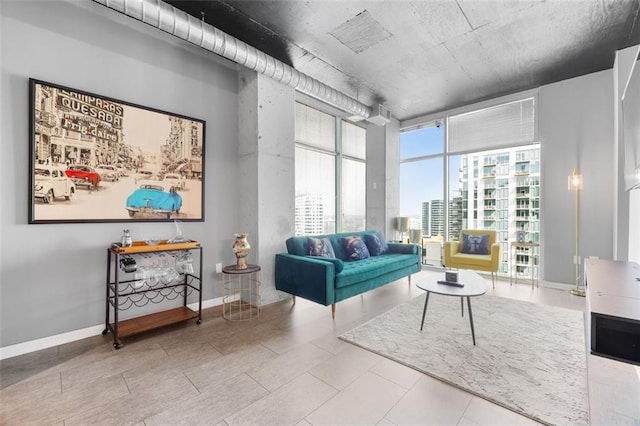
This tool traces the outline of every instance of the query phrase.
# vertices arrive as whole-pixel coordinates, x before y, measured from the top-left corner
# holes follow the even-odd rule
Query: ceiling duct
[[[93,1],[173,35],[289,86],[300,92],[317,99],[348,113],[366,119],[371,115],[371,108],[309,76],[206,23],[160,0],[93,0]]]
[[[376,111],[366,120],[378,126],[383,126],[390,122],[390,111],[382,105],[378,103]]]

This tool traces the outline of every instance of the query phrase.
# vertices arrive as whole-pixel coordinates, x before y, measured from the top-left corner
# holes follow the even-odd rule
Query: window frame
[[[294,135],[294,142],[295,148],[317,152],[323,154],[332,156],[334,161],[334,209],[333,213],[335,217],[335,233],[343,232],[344,223],[343,170],[343,160],[348,160],[363,164],[365,168],[364,196],[365,200],[364,223],[365,231],[367,214],[366,201],[366,193],[367,189],[366,180],[366,169],[367,165],[366,156],[366,134],[367,128],[344,118],[339,115],[320,107],[315,103],[302,100],[296,100],[296,109],[298,104],[302,106],[328,115],[332,117],[334,122],[334,150],[298,141],[297,137]],[[357,126],[365,132],[365,142],[364,159],[355,155],[351,155],[343,153],[343,124]]]

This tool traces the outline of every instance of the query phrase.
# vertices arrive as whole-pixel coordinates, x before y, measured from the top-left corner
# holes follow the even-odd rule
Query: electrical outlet
[[[580,256],[576,257],[574,254],[573,258],[573,262],[574,266],[576,264],[580,265],[581,261],[581,257]]]
[[[222,263],[217,263],[216,266],[216,273],[221,273],[222,271]]]

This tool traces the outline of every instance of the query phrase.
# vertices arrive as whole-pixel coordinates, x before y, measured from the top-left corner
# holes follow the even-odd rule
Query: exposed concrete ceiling
[[[187,1],[167,0],[170,4],[212,25],[367,105],[384,104],[397,119],[404,120],[606,69],[612,67],[616,50],[640,43],[640,0],[415,0],[340,1],[334,0]]]

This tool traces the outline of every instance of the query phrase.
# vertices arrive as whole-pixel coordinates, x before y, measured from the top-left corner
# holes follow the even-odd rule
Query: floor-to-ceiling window
[[[363,128],[342,120],[337,120],[340,127],[340,135],[338,155],[341,163],[341,180],[340,184],[341,196],[341,215],[342,219],[341,232],[365,230],[366,224],[366,132]]]
[[[443,203],[444,197],[444,152],[445,147],[444,128],[440,123],[433,122],[414,130],[402,133],[400,139],[400,217],[409,217],[409,229],[421,229],[423,237],[443,237],[445,228]]]
[[[461,229],[490,229],[498,231],[498,239],[503,246],[503,256],[500,272],[510,273],[509,242],[515,240],[517,231],[525,231],[526,242],[540,242],[540,147],[534,140],[535,105],[533,97],[460,114],[443,114],[441,119],[404,130],[400,137],[400,216],[410,216],[412,222],[418,221],[426,240],[457,240]],[[519,273],[528,274],[528,256],[519,256],[514,266]],[[441,152],[428,151],[435,143],[432,139],[442,140]],[[419,215],[414,212],[418,203],[423,204]]]
[[[295,235],[313,235],[346,231],[364,230],[366,223],[366,144],[366,130],[358,126],[326,113],[300,103],[296,103],[295,194]]]

